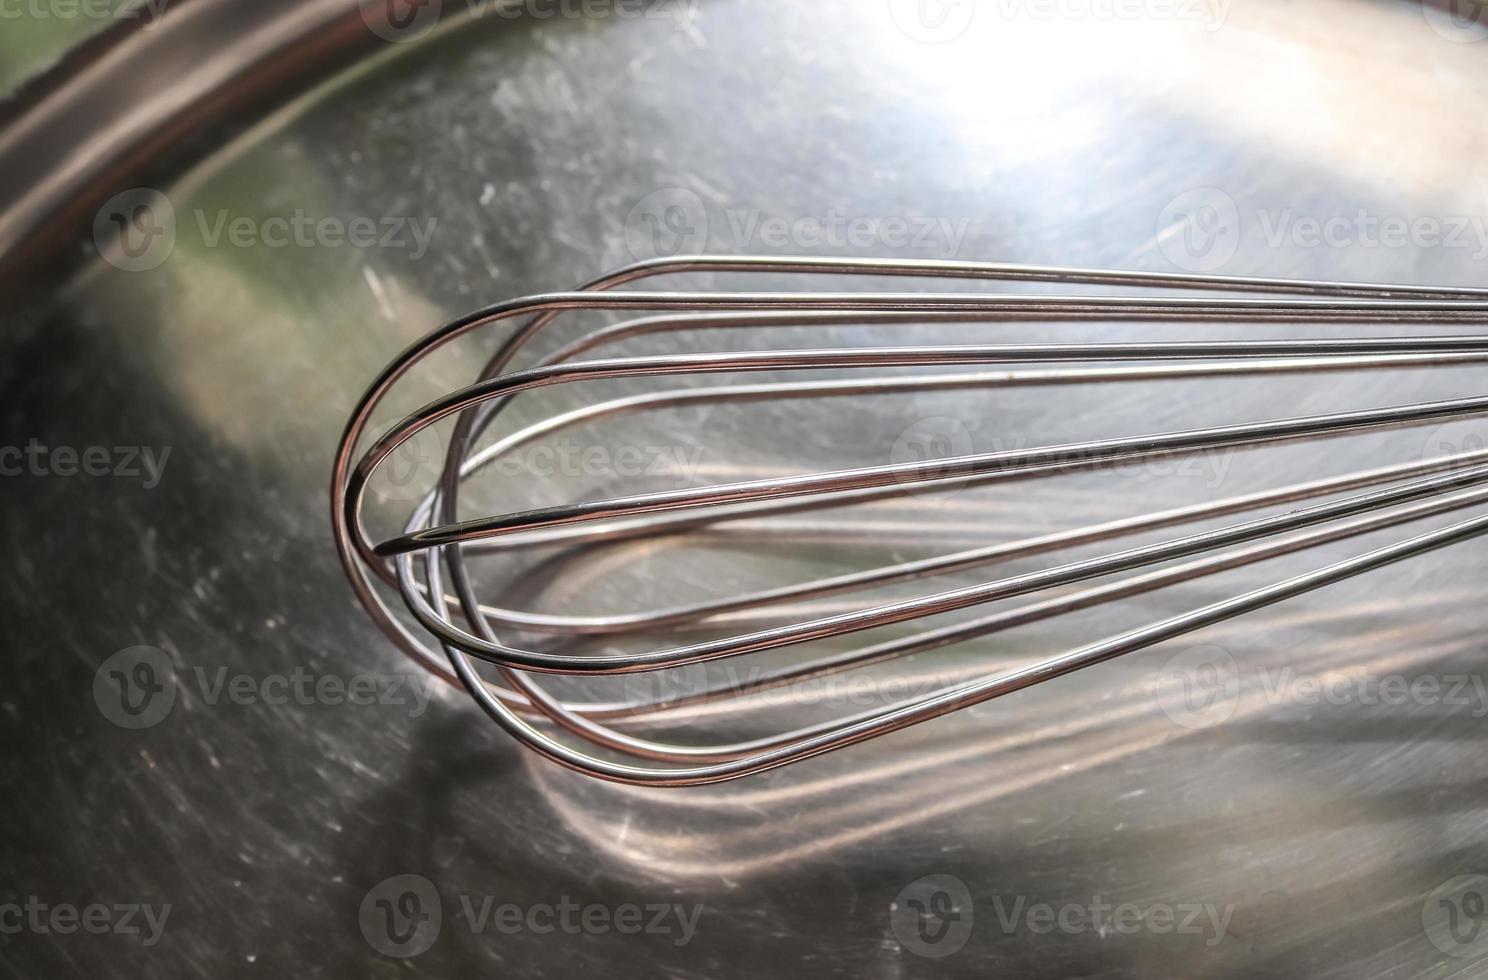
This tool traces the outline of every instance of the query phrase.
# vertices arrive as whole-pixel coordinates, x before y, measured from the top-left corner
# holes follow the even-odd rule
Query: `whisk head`
[[[976,512],[939,541],[924,515],[969,486],[1028,503],[1028,481],[1143,467],[1160,474],[1210,453],[1316,452],[1351,436],[1433,427],[1488,414],[1488,395],[1298,411],[1334,375],[1459,368],[1488,361],[1488,290],[1138,273],[977,263],[685,256],[635,264],[566,292],[532,296],[487,307],[437,329],[402,353],[372,384],[352,414],[337,454],[331,506],[338,548],[357,595],[380,628],[420,664],[464,686],[488,715],[527,746],[568,767],[618,782],[674,786],[721,782],[839,749],[1174,639],[1343,580],[1488,533],[1488,516],[1459,514],[1488,503],[1488,447],[1460,444],[1351,462],[1345,471],[1225,494],[1208,485],[1203,499],[1153,508],[1150,491],[1126,494],[1126,516],[1046,528],[987,542],[985,516]],[[1025,437],[978,446],[955,417],[909,427],[884,458],[806,472],[749,467],[709,442],[710,467],[644,490],[515,507],[508,463],[527,449],[611,419],[670,419],[672,438],[723,406],[791,406],[807,419],[838,416],[857,400],[905,396],[970,401],[980,418],[991,401],[1023,387],[1055,394],[1074,420],[1100,422],[1102,399],[1125,387],[1287,377],[1301,387],[1260,416],[1195,427],[1178,411],[1151,411],[1141,429],[1081,438]],[[1015,667],[975,656],[937,684],[844,709],[822,681],[1022,627],[1190,582],[1443,515],[1455,522],[1386,543]],[[714,569],[715,581],[680,578],[662,605],[579,614],[518,608],[526,585],[584,559],[643,565],[662,547],[782,548],[802,561],[791,581],[762,583]],[[502,338],[476,377],[374,435],[384,401],[431,366],[440,348],[490,329]],[[379,496],[404,505],[399,524],[374,538],[363,525],[368,493],[416,446],[437,462],[429,487]],[[785,692],[822,715],[724,741],[707,735],[709,718],[756,714]],[[852,564],[883,532],[887,506],[916,556]],[[772,438],[797,447],[808,437],[771,416],[767,425],[730,431],[731,442]],[[774,291],[688,289],[700,276],[770,280]],[[825,439],[797,454],[829,459],[851,449]],[[629,444],[632,475],[658,476],[640,447]],[[823,277],[852,277],[853,291],[808,291]],[[544,417],[530,405],[556,390],[566,408]],[[571,321],[608,320],[556,345]],[[477,587],[491,568],[505,577],[494,597]],[[749,342],[784,336],[797,346],[752,348]],[[491,507],[473,516],[468,499],[479,489]],[[701,683],[677,684],[677,676],[702,665]],[[1092,403],[1067,401],[1079,390],[1101,393]],[[1265,337],[1223,336],[1258,324]],[[663,276],[667,292],[636,285]],[[1030,329],[1056,338],[1017,342]]]

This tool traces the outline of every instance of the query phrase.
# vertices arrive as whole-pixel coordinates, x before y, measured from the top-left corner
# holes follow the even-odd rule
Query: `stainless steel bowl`
[[[1479,286],[1488,239],[1481,101],[1488,88],[1488,28],[1412,2],[1279,1],[667,2],[398,7],[186,0],[154,19],[106,24],[14,94],[0,134],[4,437],[22,471],[0,480],[10,560],[0,577],[14,666],[0,706],[11,748],[0,782],[12,804],[0,878],[0,961],[22,976],[312,975],[875,976],[1472,976],[1488,961],[1482,755],[1485,556],[1472,545],[1374,574],[1225,627],[843,753],[722,787],[664,794],[600,784],[530,758],[381,639],[354,604],[327,534],[326,484],[340,423],[365,384],[401,346],[478,303],[573,284],[657,250],[946,258]],[[1453,373],[1127,386],[1120,399],[1051,400],[1050,393],[865,399],[814,429],[792,414],[656,418],[605,443],[704,447],[695,476],[890,458],[901,435],[928,424],[984,448],[1290,413],[1483,394],[1480,368]],[[1477,444],[1488,433],[1467,423],[1312,450],[1210,459],[1191,471],[1096,474],[1020,498],[975,491],[884,511],[870,548],[909,556],[1315,476]],[[567,558],[559,575],[514,575],[509,594],[535,608],[624,608],[718,581],[764,583],[801,570],[779,553],[725,538],[672,555],[668,574],[633,556]],[[951,654],[933,668],[1035,654],[1193,605],[1192,594],[1150,597]],[[592,496],[617,474],[562,466],[513,474],[506,505]],[[1176,710],[1153,690],[1202,667],[1220,671],[1197,711]],[[1213,598],[1274,575],[1281,564],[1215,581]],[[812,568],[861,557],[814,545],[800,529]],[[455,360],[404,408],[475,369]],[[93,933],[53,911],[104,904]]]

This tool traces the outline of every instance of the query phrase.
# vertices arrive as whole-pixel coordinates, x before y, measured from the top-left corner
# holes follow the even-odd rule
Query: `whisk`
[[[847,395],[1459,366],[1488,360],[1488,335],[856,347],[597,357],[593,351],[626,340],[675,332],[795,327],[835,337],[853,328],[943,324],[1166,322],[1396,327],[1402,330],[1488,322],[1488,290],[1112,271],[963,262],[697,256],[635,263],[568,292],[530,296],[481,309],[433,331],[387,365],[355,407],[336,454],[332,515],[337,546],[356,594],[381,630],[421,665],[464,686],[486,714],[518,740],[557,763],[612,781],[669,787],[719,782],[765,771],[906,728],[1243,615],[1343,580],[1488,533],[1488,514],[1474,517],[1014,669],[985,671],[926,693],[789,730],[726,744],[679,744],[647,737],[646,725],[679,710],[751,697],[1412,522],[1488,503],[1488,450],[1454,452],[977,548],[660,609],[605,616],[543,614],[486,604],[476,594],[466,559],[538,545],[576,545],[691,532],[742,519],[864,504],[909,491],[919,495],[986,481],[1019,480],[1131,462],[1441,422],[1488,414],[1488,395],[1089,441],[648,492],[460,520],[457,501],[464,483],[521,445],[595,418],[657,408],[766,399],[827,399]],[[591,677],[659,671],[792,647],[1052,590],[1052,595],[965,621],[756,671],[695,690],[600,702],[564,700],[539,681],[543,673]],[[1284,505],[1280,512],[913,598],[859,602],[845,611],[803,616],[787,603],[857,592]],[[437,484],[415,504],[401,534],[370,541],[360,519],[370,477],[406,442],[445,418],[455,425]],[[412,369],[457,337],[516,322],[473,383],[426,405],[374,440],[368,431],[380,403]],[[481,443],[514,398],[540,388],[604,380],[685,378],[694,385],[601,401]],[[700,274],[861,277],[874,288],[854,292],[642,291],[630,285],[652,277]],[[775,615],[765,626],[637,652],[574,653],[565,641],[654,631],[678,637],[686,626],[721,629],[745,613]],[[512,366],[540,334],[566,314],[586,311],[622,316],[518,370]],[[1119,288],[1108,295],[881,290],[891,280],[921,284],[977,281]],[[811,372],[811,380],[715,384],[713,378],[759,372]],[[875,376],[873,369],[989,367],[995,371]],[[553,635],[559,642],[530,650],[502,640],[514,632]],[[395,615],[385,596],[396,588],[412,620]],[[1138,574],[1071,591],[1067,587],[1129,572]],[[488,680],[472,661],[494,666]]]

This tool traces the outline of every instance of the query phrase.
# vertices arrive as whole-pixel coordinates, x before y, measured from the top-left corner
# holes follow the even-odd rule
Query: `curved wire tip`
[[[1488,515],[1481,514],[1021,666],[973,662],[932,689],[743,740],[709,741],[705,724],[718,715],[763,717],[771,692],[798,691],[794,704],[826,705],[803,687],[827,678],[1344,540],[1488,504],[1488,449],[1389,461],[1350,473],[1008,541],[650,609],[586,616],[543,613],[481,601],[468,567],[473,561],[513,560],[524,550],[563,544],[567,561],[601,545],[751,539],[802,540],[783,516],[832,509],[852,535],[856,509],[892,501],[913,506],[951,488],[1034,479],[1223,450],[1252,449],[1488,415],[1488,395],[1144,432],[1110,438],[675,488],[459,519],[461,488],[532,443],[598,419],[681,407],[787,399],[816,406],[838,398],[917,393],[1459,367],[1488,362],[1488,290],[1132,272],[966,262],[693,256],[639,262],[565,292],[496,304],[444,325],[400,354],[370,386],[352,413],[338,449],[332,483],[332,518],[339,555],[360,601],[380,629],[420,665],[464,687],[488,716],[519,741],[554,762],[609,781],[656,786],[701,785],[759,773],[897,731],[1487,533]],[[1329,336],[1104,343],[984,344],[985,333],[1034,322],[1302,326],[1328,330]],[[361,522],[369,484],[399,449],[444,419],[453,427],[436,485],[414,501],[399,534],[373,541]],[[444,395],[371,438],[371,427],[388,395],[436,350],[486,328],[506,329],[506,337],[468,386]],[[797,660],[754,661],[685,692],[659,682],[634,698],[606,701],[561,699],[539,676],[646,675],[697,664],[719,664],[800,647]],[[800,349],[596,356],[591,352],[636,339],[762,331],[790,327],[822,340]],[[506,431],[496,427],[516,400],[537,389],[646,378],[686,384],[608,398]],[[1166,538],[1038,568],[888,601],[865,594],[871,590],[1160,531]],[[646,279],[755,275],[814,285],[827,278],[865,284],[853,291],[644,291],[626,287]],[[620,317],[519,366],[537,338],[570,314]],[[836,339],[861,329],[912,339],[943,324],[979,343],[842,346]],[[993,611],[883,640],[861,633],[994,603]],[[1061,293],[984,291],[986,282],[1075,288]],[[626,637],[664,638],[669,645],[619,653]],[[1394,336],[1336,336],[1360,325],[1402,331]],[[662,741],[655,731],[696,732],[697,741]],[[514,645],[514,635],[544,638],[536,648]]]

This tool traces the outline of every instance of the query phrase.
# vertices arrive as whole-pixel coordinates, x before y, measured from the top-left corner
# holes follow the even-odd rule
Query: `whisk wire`
[[[463,685],[498,725],[552,761],[605,779],[645,785],[694,785],[738,778],[890,733],[1487,533],[1488,517],[1475,517],[1010,671],[991,663],[983,675],[919,696],[739,742],[713,745],[666,743],[612,727],[686,721],[702,707],[748,712],[762,692],[949,645],[1392,527],[1488,503],[1488,450],[1437,456],[945,554],[648,611],[606,615],[539,614],[482,603],[467,569],[467,557],[512,555],[527,547],[658,538],[798,511],[873,503],[893,496],[1044,477],[1220,449],[1247,449],[1488,415],[1488,396],[1454,399],[950,457],[632,494],[460,521],[460,486],[520,445],[597,417],[702,403],[1009,387],[1451,367],[1488,361],[1488,335],[862,347],[577,358],[619,341],[684,331],[981,325],[1056,322],[1460,327],[1488,324],[1488,290],[1086,270],[980,263],[685,256],[635,264],[567,292],[499,303],[447,324],[402,353],[363,395],[342,437],[332,481],[332,516],[338,549],[357,595],[382,631],[424,666]],[[732,660],[1053,590],[1035,603],[738,676],[691,691],[615,701],[563,701],[534,675],[629,675]],[[1159,290],[1161,295],[645,291],[620,288],[650,277],[700,273],[1020,282]],[[1150,531],[1347,493],[1354,495],[907,600],[852,601],[845,612],[805,616],[785,604],[962,571]],[[559,415],[478,445],[515,397],[541,388],[585,382],[803,371],[853,373],[855,377],[715,385],[615,398]],[[450,417],[456,423],[437,486],[416,503],[402,533],[384,541],[369,540],[360,520],[370,479],[396,450],[428,427]],[[470,385],[431,402],[363,449],[376,410],[401,379],[434,351],[476,330],[513,320],[520,322]],[[521,370],[510,369],[535,338],[564,314],[581,311],[642,315],[595,329]],[[638,652],[564,653],[576,639],[696,629],[725,635]],[[555,638],[548,649],[525,649],[501,640],[497,627]],[[975,372],[861,377],[860,371],[978,368]],[[416,628],[395,614],[380,589],[395,586]],[[1068,587],[1134,571],[1142,574],[1068,592]],[[1172,295],[1175,291],[1257,294],[1225,297]],[[483,678],[471,659],[489,663],[495,678]]]

